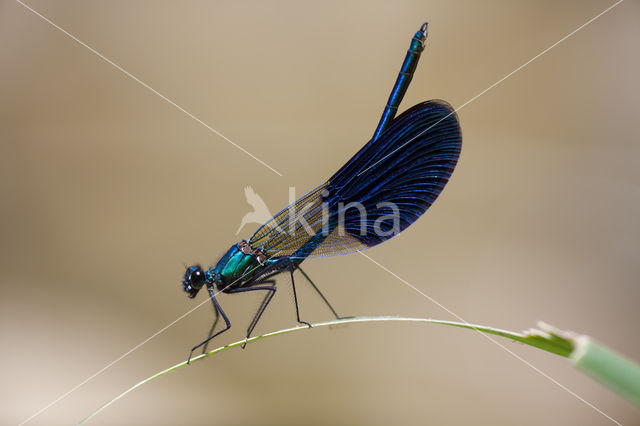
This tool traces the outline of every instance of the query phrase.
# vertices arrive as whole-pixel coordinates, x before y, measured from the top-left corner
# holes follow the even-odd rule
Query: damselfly
[[[205,353],[208,342],[231,327],[231,323],[216,298],[217,291],[230,294],[252,291],[265,292],[264,299],[249,325],[246,335],[248,339],[276,291],[275,277],[282,273],[290,274],[298,323],[311,325],[301,320],[293,272],[298,269],[336,317],[341,318],[322,293],[300,266],[306,258],[352,253],[374,246],[393,237],[410,225],[428,209],[446,185],[456,165],[461,149],[461,131],[455,111],[446,101],[430,100],[416,105],[395,118],[396,111],[411,81],[427,36],[426,22],[414,35],[399,74],[377,128],[371,140],[329,179],[281,211],[259,228],[249,240],[234,244],[214,266],[205,270],[199,265],[190,266],[186,270],[182,284],[189,297],[194,298],[200,289],[206,286],[213,304],[215,319],[208,336],[204,341],[192,348],[189,359],[195,350],[202,347]],[[226,325],[224,329],[214,332],[221,315]]]

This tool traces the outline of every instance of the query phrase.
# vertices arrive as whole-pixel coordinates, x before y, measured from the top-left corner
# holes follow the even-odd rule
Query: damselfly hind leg
[[[292,264],[289,269],[290,273],[294,299],[296,314],[297,321],[298,323],[307,325],[310,329],[312,327],[310,323],[301,320],[300,318],[299,307],[298,303],[296,290],[294,277],[293,273],[294,271],[294,267]]]
[[[330,303],[320,290],[305,272],[298,266],[297,268],[306,279],[311,285],[316,292],[322,299],[337,319],[354,318],[351,316],[340,316],[332,306]],[[295,289],[294,294],[295,296]],[[293,276],[292,279],[293,281]]]

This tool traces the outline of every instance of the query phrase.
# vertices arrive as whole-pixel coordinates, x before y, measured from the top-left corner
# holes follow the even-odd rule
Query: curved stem
[[[468,329],[504,337],[526,344],[563,356],[568,357],[574,347],[563,339],[551,339],[547,336],[534,333],[518,333],[490,327],[465,323],[432,319],[389,316],[363,316],[346,318],[312,324],[312,328],[351,323],[368,322],[395,321],[439,324]],[[129,393],[143,385],[187,365],[187,360],[157,373],[141,381],[117,396],[77,424],[84,423]],[[280,330],[249,338],[245,343],[252,343],[266,338],[303,330],[311,330],[306,326],[298,326]],[[196,362],[204,358],[234,347],[243,345],[246,341],[243,339],[192,358],[190,362]]]

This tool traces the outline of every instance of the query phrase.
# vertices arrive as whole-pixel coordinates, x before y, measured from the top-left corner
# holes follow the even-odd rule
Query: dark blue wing
[[[417,105],[401,114],[378,139],[369,142],[326,182],[281,211],[259,229],[249,241],[253,246],[262,248],[270,259],[285,256],[300,258],[352,253],[379,244],[404,230],[428,209],[446,185],[456,165],[461,149],[461,131],[455,111],[447,102],[432,100]]]

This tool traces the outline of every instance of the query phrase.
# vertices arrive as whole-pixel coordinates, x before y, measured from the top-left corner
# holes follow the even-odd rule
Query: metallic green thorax
[[[216,265],[213,271],[214,278],[220,290],[237,288],[250,281],[264,268],[265,262],[264,256],[247,249],[248,245],[242,245],[247,243],[245,241],[232,246]]]

